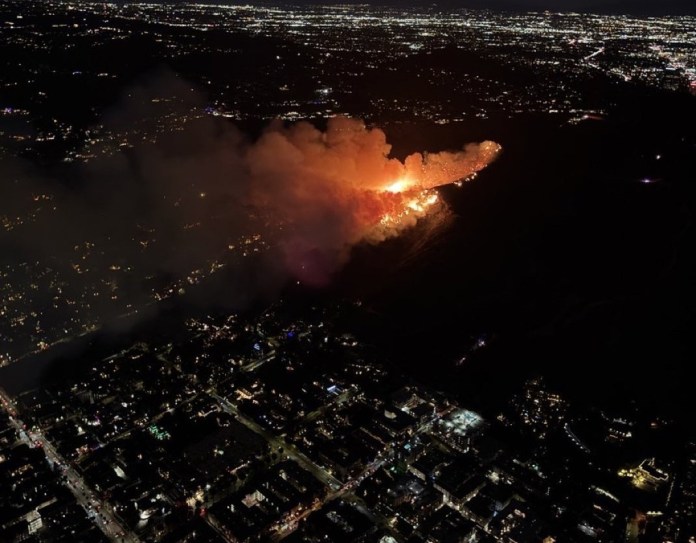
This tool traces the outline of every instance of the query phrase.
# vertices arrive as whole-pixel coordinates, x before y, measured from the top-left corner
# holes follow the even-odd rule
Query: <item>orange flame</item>
[[[488,165],[500,151],[500,145],[490,141],[467,145],[458,151],[444,151],[436,153],[413,153],[402,161],[389,156],[391,151],[384,132],[376,128],[369,128],[359,119],[336,117],[329,120],[324,132],[306,122],[288,126],[274,125],[252,146],[245,152],[244,158],[251,180],[249,197],[253,206],[284,225],[282,244],[290,270],[303,279],[316,283],[328,276],[327,270],[334,269],[347,260],[352,247],[361,242],[377,243],[397,235],[427,215],[444,208],[435,189],[440,186],[467,179]]]
[[[386,187],[384,191],[392,193],[401,193],[412,187],[414,183],[410,180],[405,178],[400,178]]]

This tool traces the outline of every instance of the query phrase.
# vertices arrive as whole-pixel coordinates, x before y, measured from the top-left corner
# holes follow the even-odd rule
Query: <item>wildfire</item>
[[[384,189],[385,192],[396,193],[401,193],[412,187],[414,184],[414,182],[406,178],[402,178],[397,180],[389,185]]]
[[[409,221],[423,217],[428,214],[431,210],[439,201],[439,196],[433,189],[424,189],[411,179],[405,178],[400,178],[384,188],[382,192],[389,194],[390,203],[389,210],[384,212],[380,217],[379,224],[384,227],[398,227]]]
[[[285,225],[280,242],[286,263],[292,274],[309,283],[321,284],[350,257],[351,248],[363,242],[378,243],[398,235],[425,217],[437,219],[446,206],[439,197],[437,187],[469,179],[496,158],[501,146],[491,141],[465,145],[460,150],[435,152],[412,153],[401,160],[390,156],[391,148],[384,132],[377,128],[369,128],[359,119],[336,117],[329,120],[324,131],[304,122],[288,126],[274,125],[243,153],[242,162],[249,177],[248,199],[251,207]]]

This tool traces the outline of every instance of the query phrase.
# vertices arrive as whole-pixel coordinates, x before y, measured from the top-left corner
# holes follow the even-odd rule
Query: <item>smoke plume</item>
[[[329,120],[326,130],[322,131],[305,122],[286,127],[274,124],[243,154],[249,174],[249,197],[254,207],[279,221],[283,228],[280,244],[284,251],[286,263],[291,273],[305,280],[316,283],[326,280],[327,274],[345,261],[352,246],[362,241],[377,242],[396,235],[432,210],[437,203],[437,194],[429,189],[466,178],[482,169],[494,159],[500,148],[493,141],[467,145],[462,151],[425,154],[415,153],[407,157],[404,162],[389,157],[391,148],[382,129],[367,128],[361,120],[343,117],[336,117]]]
[[[274,121],[254,142],[222,117],[211,115],[200,95],[174,76],[163,74],[128,90],[120,104],[108,111],[79,156],[71,165],[49,170],[16,158],[0,158],[0,274],[4,280],[0,292],[0,335],[7,338],[0,353],[0,363],[139,309],[154,301],[187,290],[221,267],[245,269],[241,262],[255,254],[264,254],[262,270],[232,272],[238,282],[228,289],[247,302],[270,283],[275,288],[289,277],[315,285],[322,285],[348,260],[352,246],[363,242],[376,243],[393,236],[443,205],[433,187],[465,179],[486,166],[498,154],[499,145],[489,142],[464,146],[460,151],[410,155],[403,161],[390,157],[391,148],[382,129],[368,127],[361,120],[344,117],[331,118],[323,131],[304,121],[290,126]]]

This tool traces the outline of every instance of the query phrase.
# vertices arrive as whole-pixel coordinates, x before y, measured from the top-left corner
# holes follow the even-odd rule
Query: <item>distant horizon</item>
[[[604,15],[661,16],[696,16],[696,3],[686,0],[668,0],[663,3],[653,0],[562,0],[556,3],[540,0],[442,0],[429,2],[425,0],[242,0],[238,1],[230,0],[117,0],[113,3],[127,4],[152,3],[170,4],[185,3],[273,6],[320,6],[353,5],[394,7],[423,8],[438,7],[448,9],[468,9],[513,12],[525,12],[580,13]]]

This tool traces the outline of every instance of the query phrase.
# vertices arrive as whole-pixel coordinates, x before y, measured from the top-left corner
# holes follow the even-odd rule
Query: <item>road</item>
[[[318,466],[301,452],[293,445],[286,442],[282,437],[276,436],[267,430],[250,418],[240,412],[235,405],[224,398],[215,393],[210,393],[220,404],[226,412],[234,416],[237,420],[248,428],[262,437],[276,450],[282,447],[285,455],[293,460],[316,477],[321,482],[333,489],[339,489],[343,483],[325,470]]]
[[[276,355],[275,349],[272,349],[269,353],[257,360],[251,362],[241,367],[241,371],[246,372],[254,372],[259,368],[266,363],[271,361],[275,359]]]
[[[342,488],[341,482],[322,468],[310,460],[293,445],[288,443],[282,438],[271,433],[253,420],[240,412],[234,404],[213,391],[208,391],[213,398],[218,401],[224,411],[234,416],[236,420],[266,440],[272,449],[276,450],[282,447],[285,455],[296,462],[325,485],[332,489],[334,493]],[[299,515],[294,519],[295,525],[280,536],[274,532],[274,539],[280,539],[295,530],[299,521],[324,505],[325,501],[317,502],[301,512],[296,508],[295,512]],[[207,515],[206,520],[211,527],[227,541],[231,541],[217,521],[212,515]]]
[[[210,395],[224,411],[232,415],[235,419],[265,440],[274,452],[282,447],[284,456],[294,461],[329,489],[326,496],[307,505],[300,504],[290,513],[268,528],[268,532],[273,540],[279,541],[297,529],[300,522],[332,500],[344,498],[356,503],[360,510],[377,523],[386,526],[385,520],[369,510],[353,492],[363,481],[393,459],[394,450],[416,435],[426,431],[438,420],[449,413],[453,408],[444,409],[414,428],[411,436],[405,436],[387,445],[362,471],[343,483],[326,469],[309,458],[293,444],[276,435],[239,410],[236,405],[217,393],[214,389],[201,387],[198,392],[180,403],[177,407],[194,399],[202,394]],[[39,446],[43,448],[47,458],[61,469],[67,485],[88,514],[111,541],[126,543],[134,543],[139,541],[136,535],[123,526],[113,513],[109,504],[101,501],[85,482],[73,465],[64,459],[47,439],[40,428],[26,429],[11,398],[0,388],[0,399],[10,415],[10,419],[22,438],[33,447]],[[312,420],[324,416],[330,407],[351,400],[356,392],[349,388],[336,396],[331,403],[308,414],[306,420]],[[252,372],[276,358],[276,352],[273,348],[269,353],[245,365],[241,371]],[[206,516],[206,520],[220,535],[229,540],[213,518]],[[170,411],[170,408],[150,418],[148,423],[153,423]],[[132,428],[123,432],[121,436],[132,432]],[[157,357],[166,362],[165,357],[161,354]]]
[[[262,437],[274,448],[282,447],[285,455],[295,461],[332,490],[321,500],[317,500],[307,507],[300,506],[268,528],[272,541],[280,541],[298,528],[300,522],[332,500],[352,495],[353,490],[359,486],[361,482],[372,475],[392,458],[392,451],[403,443],[390,444],[376,456],[374,460],[360,473],[343,483],[307,457],[293,445],[288,443],[280,437],[276,436],[239,411],[235,405],[212,391],[211,396],[216,399],[225,411],[232,415],[241,423]],[[402,440],[404,442],[409,439],[428,430],[433,424],[451,412],[455,407],[449,407],[437,413],[416,427],[412,436]],[[368,509],[358,500],[361,509],[368,517],[381,524],[386,525],[386,521],[378,517]],[[346,391],[340,401],[344,401],[352,395]]]
[[[65,483],[74,495],[77,501],[85,510],[90,518],[103,532],[112,541],[122,543],[138,543],[139,539],[126,528],[119,521],[113,514],[109,506],[100,499],[85,482],[78,472],[67,462],[46,438],[40,429],[26,429],[26,426],[19,417],[19,413],[13,401],[4,390],[0,389],[0,400],[10,416],[10,421],[19,434],[20,438],[32,447],[41,447],[49,461],[60,469],[65,478]]]
[[[450,413],[455,407],[450,407],[439,412],[428,420],[418,425],[411,436],[398,443],[392,443],[379,453],[376,457],[365,469],[338,488],[334,488],[324,499],[301,511],[297,510],[271,527],[272,540],[277,542],[286,537],[296,530],[300,522],[314,512],[318,510],[330,501],[341,498],[348,498],[364,514],[374,522],[385,528],[389,525],[387,520],[376,514],[364,505],[361,499],[357,497],[352,493],[364,480],[372,475],[392,459],[392,453],[394,449],[402,445],[408,440],[428,430],[433,423]]]

